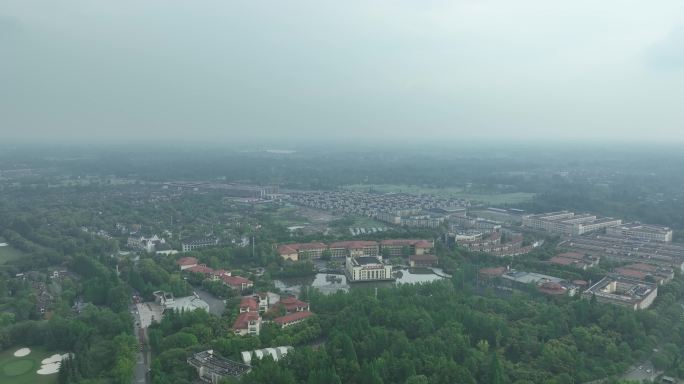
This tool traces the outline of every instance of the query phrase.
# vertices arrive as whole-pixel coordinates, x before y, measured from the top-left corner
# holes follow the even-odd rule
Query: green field
[[[37,348],[31,347],[31,353],[23,357],[16,357],[12,354],[20,347],[14,347],[0,353],[0,382],[3,384],[53,384],[57,382],[57,374],[45,375],[39,375],[35,372],[41,367],[41,361],[53,354],[40,347]]]
[[[0,265],[5,263],[9,261],[18,259],[24,255],[24,252],[16,249],[9,245],[0,247]],[[0,243],[4,243],[5,239],[0,236]]]
[[[361,184],[344,186],[343,189],[361,191],[366,192],[370,190],[375,192],[392,193],[426,194],[466,199],[470,201],[474,204],[497,205],[506,204],[515,204],[528,202],[534,197],[533,193],[520,192],[506,193],[473,193],[466,191],[462,188],[458,187],[436,188],[424,187],[413,185],[402,185],[380,184],[369,185]]]

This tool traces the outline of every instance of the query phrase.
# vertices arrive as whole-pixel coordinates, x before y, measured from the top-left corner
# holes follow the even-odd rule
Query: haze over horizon
[[[598,140],[684,142],[682,95],[684,87],[684,2],[676,0],[649,3],[634,1],[579,1],[549,2],[540,0],[430,1],[227,1],[180,2],[174,1],[5,0],[0,7],[0,140],[162,140],[218,141],[231,139],[252,140],[338,140],[347,142],[361,139],[480,140]]]

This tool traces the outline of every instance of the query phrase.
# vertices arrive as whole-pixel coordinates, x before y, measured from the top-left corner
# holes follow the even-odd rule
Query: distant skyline
[[[536,0],[255,1],[208,0],[204,1],[5,0],[0,3],[0,141],[105,141],[128,142],[152,140],[206,142],[257,140],[291,143],[330,140],[342,143],[377,139],[434,141],[489,140],[663,142],[684,142],[684,1],[586,0],[552,2]]]

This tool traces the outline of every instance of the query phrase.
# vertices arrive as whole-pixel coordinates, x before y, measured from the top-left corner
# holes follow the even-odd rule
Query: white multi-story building
[[[567,211],[522,216],[522,225],[528,228],[567,235],[580,235],[602,229],[621,225],[622,221],[620,219],[606,218],[600,218],[591,214],[577,214]]]
[[[381,257],[377,256],[378,257],[346,257],[345,270],[349,282],[369,281],[395,280],[392,276],[392,267],[383,263]]]
[[[621,236],[638,239],[655,241],[668,242],[672,242],[673,231],[668,227],[663,226],[642,224],[638,222],[629,223],[614,227],[609,228],[605,231],[608,235]]]

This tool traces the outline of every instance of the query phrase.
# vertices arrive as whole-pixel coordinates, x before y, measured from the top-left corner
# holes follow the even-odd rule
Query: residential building
[[[238,313],[238,316],[233,324],[232,329],[235,334],[243,336],[246,335],[259,335],[260,331],[261,323],[261,317],[258,312],[250,311]]]
[[[392,273],[392,267],[383,263],[382,258],[378,256],[379,257],[347,257],[345,264],[345,274],[346,272],[348,282],[394,280]]]
[[[668,227],[656,225],[649,225],[635,222],[633,223],[629,223],[614,227],[607,228],[606,233],[607,235],[620,236],[637,239],[665,242],[672,242],[673,231]]]
[[[213,350],[206,350],[192,355],[187,359],[187,363],[196,369],[201,380],[208,383],[217,384],[227,377],[237,378],[250,371],[250,366],[224,358],[215,354]]]
[[[409,265],[412,267],[436,267],[438,263],[438,259],[437,256],[429,254],[422,254],[418,255],[413,255],[409,256]]]
[[[300,311],[302,312],[297,312],[285,315],[274,319],[274,322],[282,328],[284,328],[298,324],[313,316],[313,313],[306,311]]]
[[[198,262],[198,260],[194,257],[183,257],[178,260],[177,261],[176,263],[179,267],[181,271],[190,268],[197,266]]]
[[[253,282],[246,278],[239,276],[222,276],[221,279],[224,283],[232,288],[232,289],[242,291],[249,288],[253,287]]]
[[[651,305],[657,296],[658,289],[656,284],[641,281],[617,276],[607,276],[583,292],[582,297],[588,299],[595,297],[598,302],[629,307],[634,310],[646,309]]]

